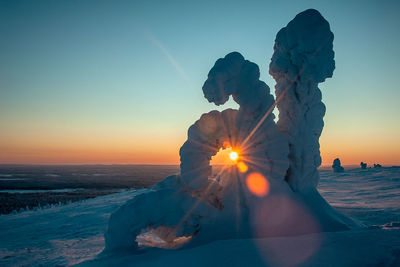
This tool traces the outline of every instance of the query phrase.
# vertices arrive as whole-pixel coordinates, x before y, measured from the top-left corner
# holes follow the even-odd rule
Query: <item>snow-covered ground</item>
[[[27,211],[21,213],[5,215],[0,215],[0,265],[33,265],[37,264],[54,265],[71,265],[92,258],[104,248],[104,235],[110,214],[126,201],[135,196],[136,192],[132,190],[120,193],[98,197],[97,198],[73,203],[66,205]]]
[[[132,190],[65,205],[0,216],[0,266],[70,265],[79,264],[86,266],[101,266],[120,265],[149,266],[287,266],[295,265],[312,266],[400,266],[400,168],[381,168],[383,169],[352,170],[341,173],[322,171],[319,191],[331,204],[342,212],[366,224],[368,229],[305,235],[301,236],[254,239],[221,240],[190,249],[176,250],[152,250],[136,255],[125,254],[96,256],[104,249],[104,234],[110,214],[125,202],[141,192]]]

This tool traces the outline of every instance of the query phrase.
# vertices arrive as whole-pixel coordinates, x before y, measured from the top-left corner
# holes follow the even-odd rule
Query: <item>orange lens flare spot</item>
[[[236,166],[237,166],[238,170],[243,173],[247,172],[248,168],[248,167],[243,161],[239,161],[241,162],[238,162]]]
[[[265,177],[262,174],[258,173],[252,173],[247,176],[246,180],[246,184],[248,188],[251,192],[252,193],[257,196],[260,197],[266,196],[269,192],[269,183]]]
[[[239,157],[237,152],[233,151],[229,154],[230,159],[234,161],[236,161],[238,158]]]

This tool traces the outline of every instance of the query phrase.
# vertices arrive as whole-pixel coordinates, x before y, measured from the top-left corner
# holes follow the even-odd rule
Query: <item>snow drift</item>
[[[203,87],[205,99],[221,106],[231,97],[240,105],[239,110],[212,111],[204,115],[189,128],[187,140],[180,149],[181,165],[180,174],[168,177],[147,191],[135,197],[111,215],[105,238],[106,242],[105,252],[127,250],[134,253],[149,247],[169,248],[188,247],[223,239],[296,235],[315,232],[344,230],[358,225],[348,218],[334,210],[320,195],[316,189],[319,179],[317,168],[320,164],[319,139],[323,126],[325,107],[321,101],[321,92],[317,85],[332,76],[334,68],[333,36],[328,23],[317,10],[306,10],[298,15],[285,27],[278,32],[270,65],[270,73],[276,81],[276,102],[270,92],[270,88],[261,80],[258,65],[247,60],[238,52],[233,52],[218,60],[210,71]],[[212,175],[210,160],[220,149],[230,147],[240,155],[234,166],[226,166],[219,174]],[[276,125],[272,111],[276,104],[279,110],[279,119]]]

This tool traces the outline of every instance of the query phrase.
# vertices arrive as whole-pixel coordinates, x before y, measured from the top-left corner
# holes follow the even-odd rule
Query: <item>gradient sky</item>
[[[237,51],[260,66],[262,79],[274,90],[275,81],[268,75],[268,65],[273,52],[275,34],[298,13],[308,8],[317,8],[329,22],[335,37],[334,44],[336,67],[333,78],[320,85],[327,110],[321,144],[322,164],[331,164],[335,157],[340,157],[342,164],[357,164],[361,161],[391,165],[400,163],[400,95],[399,91],[400,69],[400,1],[169,1],[0,1],[0,163],[62,164],[89,163],[132,163],[175,164],[179,162],[179,148],[186,139],[187,130],[202,114],[217,108],[203,97],[201,89],[209,70],[217,59],[232,51]],[[218,110],[238,106],[232,101]]]

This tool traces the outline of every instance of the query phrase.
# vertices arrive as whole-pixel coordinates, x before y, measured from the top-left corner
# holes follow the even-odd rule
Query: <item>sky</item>
[[[275,82],[267,72],[276,33],[300,12],[309,8],[316,8],[327,19],[335,36],[334,43],[336,67],[333,77],[320,85],[327,112],[324,119],[325,125],[320,141],[323,165],[329,165],[338,156],[343,164],[378,163],[386,165],[400,165],[400,94],[399,90],[400,68],[400,17],[400,1],[394,1],[197,1],[8,1],[0,0],[0,164],[179,164],[179,147],[187,139],[187,130],[201,115],[214,109],[220,110],[239,107],[231,100],[221,108],[211,104],[203,97],[201,88],[216,60],[230,52],[237,51],[260,66],[262,80],[268,84],[273,94]]]

